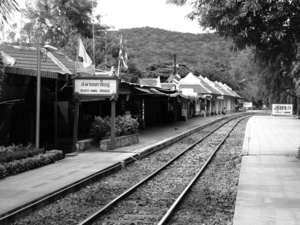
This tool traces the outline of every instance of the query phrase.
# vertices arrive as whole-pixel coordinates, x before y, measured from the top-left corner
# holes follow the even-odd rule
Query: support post
[[[299,113],[300,115],[300,99],[297,99],[297,116],[300,116]]]
[[[115,149],[115,117],[116,101],[114,95],[111,100],[111,137],[110,148],[111,150]]]
[[[57,106],[58,108],[57,99],[57,78],[55,81],[55,96],[54,111],[54,132],[55,138],[54,136],[55,142],[55,149],[57,149],[57,131],[58,133],[57,128]]]
[[[73,152],[76,152],[76,145],[78,137],[78,127],[79,111],[79,100],[77,99],[75,99],[75,103],[74,116],[74,120],[73,137],[73,149],[72,147]]]
[[[36,141],[35,139],[36,144],[35,144],[37,149],[39,149],[40,129],[40,107],[41,89],[41,49],[40,44],[39,42],[37,49],[37,87],[36,110]]]
[[[204,112],[204,117],[206,117],[207,113],[207,98],[205,96],[205,110],[204,108],[205,114]]]

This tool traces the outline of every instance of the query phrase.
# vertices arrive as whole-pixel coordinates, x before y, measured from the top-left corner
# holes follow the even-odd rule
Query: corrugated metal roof
[[[141,78],[143,79],[139,79],[141,85],[145,85],[155,87],[160,87],[160,81],[159,79],[161,78]]]
[[[6,67],[6,72],[11,73],[13,72],[17,74],[25,75],[36,76],[37,64],[37,47],[4,46],[3,51],[10,56],[16,59],[16,63],[12,66]],[[42,52],[41,59],[41,76],[54,79],[59,79],[61,74],[70,74],[74,73],[75,66],[73,61],[63,54],[62,53],[52,52],[47,56],[45,49],[42,48],[41,51]]]
[[[171,90],[176,88],[175,84],[173,83],[161,83],[161,87],[165,89],[170,89]]]
[[[198,84],[180,84],[179,87],[181,89],[187,88],[188,89],[193,89],[193,91],[199,94],[211,94],[211,92],[209,90]]]
[[[227,89],[224,87],[223,86],[221,83],[217,82],[215,82],[216,87],[221,90],[224,94],[224,95],[228,96],[237,97]]]
[[[223,92],[220,91],[214,84],[214,83],[207,78],[203,78],[202,76],[199,76],[199,78],[201,82],[202,85],[206,88],[212,92],[212,94],[219,95],[223,95]]]

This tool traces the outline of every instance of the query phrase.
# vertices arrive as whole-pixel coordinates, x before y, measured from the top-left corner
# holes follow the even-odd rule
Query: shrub
[[[110,117],[101,118],[100,116],[96,117],[95,118],[92,124],[91,123],[90,136],[95,140],[93,141],[97,141],[97,142],[108,137],[109,137],[110,133]]]
[[[0,179],[1,179],[7,176],[6,168],[4,166],[0,165]]]
[[[111,129],[110,122],[111,121],[110,117],[100,118],[102,117],[95,117],[95,119],[91,125],[90,133],[90,137],[96,142],[98,142],[101,140],[109,138]],[[116,118],[115,127],[115,133],[116,137],[120,136],[133,134],[138,133],[138,130],[139,124],[136,119],[132,118],[131,116],[125,115],[123,116],[119,116]]]
[[[48,151],[43,154],[42,153],[31,157],[19,160],[16,160],[0,165],[0,178],[4,178],[4,177],[13,175],[30,170],[46,165],[53,163],[58,160],[63,159],[63,152],[60,150],[50,150],[52,151]]]
[[[39,154],[44,153],[45,153],[45,149],[39,149],[23,147],[21,147],[17,150],[12,151],[10,150],[2,150],[0,153],[0,163],[4,163],[16,160],[24,159],[25,158],[32,157]]]
[[[133,134],[138,133],[139,124],[137,121],[137,119],[135,119],[130,116],[129,116],[123,115],[125,116],[118,116],[116,119],[116,136],[120,136],[129,135]]]

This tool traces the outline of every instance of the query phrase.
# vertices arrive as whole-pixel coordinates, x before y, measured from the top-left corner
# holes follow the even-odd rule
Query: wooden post
[[[115,149],[115,115],[116,103],[115,96],[112,96],[111,101],[111,137],[110,148],[111,150]]]
[[[300,112],[300,99],[297,99],[297,116],[300,116],[299,114],[300,114],[299,110]]]
[[[54,111],[54,132],[55,138],[54,136],[55,142],[55,149],[57,149],[57,119],[58,121],[57,116],[57,106],[58,108],[57,99],[57,78],[55,81],[55,96]]]
[[[207,98],[205,96],[205,110],[204,108],[205,114],[204,112],[204,117],[206,117],[207,113]]]
[[[76,152],[76,145],[78,137],[78,127],[79,111],[79,100],[77,99],[75,99],[75,103],[74,116],[74,120],[73,137],[73,149],[72,147],[73,152]]]

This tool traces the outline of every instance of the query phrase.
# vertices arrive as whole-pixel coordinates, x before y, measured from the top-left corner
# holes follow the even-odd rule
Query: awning
[[[160,96],[170,96],[170,94],[166,94],[157,90],[158,89],[152,88],[148,88],[134,87],[134,89],[135,89],[144,93],[139,94],[138,92],[137,95],[151,95],[155,96],[153,95]]]
[[[4,101],[0,102],[0,106],[2,104],[12,104],[21,103],[26,99],[14,99],[16,100],[12,100]]]
[[[148,94],[152,94],[149,89],[144,88],[134,87],[136,89],[140,91]]]
[[[7,66],[6,68],[5,66],[5,73],[21,75],[32,76],[36,77],[37,75],[37,70],[35,69],[29,69],[14,67]],[[64,74],[61,74],[58,70],[57,72],[53,71],[47,71],[41,70],[41,77],[47,78],[60,80],[64,81],[68,81],[69,80],[69,76]]]
[[[197,100],[200,98],[198,97],[189,95],[185,95],[180,93],[179,96],[186,99],[191,100]]]

